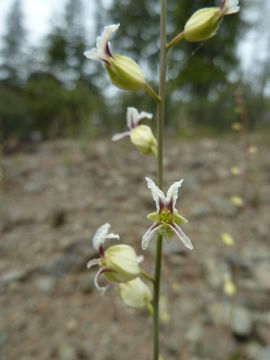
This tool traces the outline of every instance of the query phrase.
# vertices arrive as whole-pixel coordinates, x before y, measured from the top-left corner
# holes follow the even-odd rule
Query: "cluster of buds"
[[[95,285],[98,290],[104,293],[109,286],[117,286],[122,299],[129,306],[137,308],[141,308],[145,306],[149,307],[152,297],[151,291],[148,287],[139,277],[141,274],[139,263],[144,259],[136,254],[135,250],[130,246],[125,244],[113,245],[105,249],[104,245],[106,240],[120,240],[119,234],[109,233],[110,224],[106,223],[98,228],[92,240],[92,244],[95,250],[99,253],[100,257],[99,258],[91,259],[87,264],[87,268],[90,269],[94,266],[100,266],[95,276]],[[108,285],[100,287],[99,280],[102,274]]]

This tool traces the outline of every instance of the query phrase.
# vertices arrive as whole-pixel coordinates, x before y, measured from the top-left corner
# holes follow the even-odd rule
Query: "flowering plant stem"
[[[167,39],[166,34],[166,0],[160,0],[160,64],[159,87],[159,94],[160,100],[158,103],[158,132],[157,136],[158,144],[157,169],[157,182],[160,189],[163,187],[163,140],[164,118],[165,93],[166,75],[166,60],[167,56],[166,43]],[[162,244],[163,240],[161,234],[158,234],[156,253],[155,272],[154,295],[153,305],[154,311],[153,322],[153,360],[159,360],[159,308],[160,286],[161,265],[162,251]]]

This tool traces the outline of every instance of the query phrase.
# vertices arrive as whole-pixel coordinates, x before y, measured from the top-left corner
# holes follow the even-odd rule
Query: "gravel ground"
[[[85,359],[102,360],[151,359],[151,319],[145,311],[137,312],[123,306],[114,289],[102,296],[93,288],[94,271],[86,271],[86,262],[97,255],[91,247],[91,238],[97,227],[106,222],[111,222],[113,231],[120,234],[122,241],[133,246],[141,254],[141,236],[149,225],[146,214],[154,210],[154,203],[143,176],[155,177],[155,158],[141,156],[127,140],[113,144],[105,140],[94,140],[89,143],[65,140],[38,144],[22,152],[4,157],[0,209],[0,360],[70,360]],[[164,360],[218,360],[238,359],[263,360],[270,359],[270,256],[269,252],[270,174],[269,144],[257,143],[259,153],[250,158],[244,211],[235,207],[229,199],[243,190],[242,176],[233,176],[230,171],[231,166],[242,164],[241,146],[236,137],[226,140],[204,139],[187,142],[167,137],[165,143],[165,188],[180,178],[185,179],[179,195],[177,208],[190,221],[183,227],[195,246],[194,252],[187,251],[176,239],[164,246],[162,277],[161,347]],[[232,300],[223,293],[224,272],[237,274],[237,296]],[[153,274],[155,246],[155,240],[145,254],[144,267]],[[221,232],[229,232],[235,238],[236,246],[227,248],[220,239]],[[230,316],[233,302],[232,322]]]

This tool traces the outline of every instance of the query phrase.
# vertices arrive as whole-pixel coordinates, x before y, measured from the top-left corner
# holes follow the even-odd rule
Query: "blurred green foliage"
[[[33,137],[48,138],[67,136],[90,136],[101,135],[124,129],[126,106],[134,106],[155,113],[155,105],[150,97],[143,91],[136,93],[120,92],[116,90],[107,92],[108,96],[104,98],[104,90],[109,86],[110,82],[102,64],[89,61],[83,56],[83,52],[93,46],[104,25],[115,22],[121,22],[121,29],[115,34],[111,45],[114,52],[130,56],[142,66],[153,87],[157,88],[159,49],[159,3],[153,0],[113,0],[104,7],[102,1],[97,2],[95,16],[96,34],[87,34],[84,25],[84,0],[66,0],[62,18],[55,21],[45,39],[34,51],[27,47],[27,33],[25,29],[21,0],[14,0],[7,17],[7,24],[1,51],[0,78],[0,133],[2,142],[14,138],[27,141]],[[248,3],[242,4],[240,15],[229,16],[224,19],[217,36],[204,43],[189,43],[184,41],[170,51],[168,58],[168,80],[166,98],[166,125],[169,132],[178,132],[182,134],[190,134],[199,129],[210,129],[219,133],[231,129],[231,125],[237,118],[235,111],[235,93],[238,88],[242,89],[252,127],[266,118],[269,111],[269,102],[253,83],[243,82],[237,52],[239,40],[247,29],[247,25],[243,20],[241,15]],[[198,7],[215,5],[214,0],[203,0],[198,4],[198,0],[169,0],[168,5],[168,40],[184,29],[185,22]],[[264,75],[264,89],[268,80]]]

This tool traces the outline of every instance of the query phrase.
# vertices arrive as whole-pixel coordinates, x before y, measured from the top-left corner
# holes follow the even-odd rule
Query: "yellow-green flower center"
[[[172,224],[173,222],[173,214],[166,208],[164,208],[159,214],[159,223],[162,224]]]

